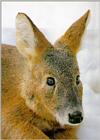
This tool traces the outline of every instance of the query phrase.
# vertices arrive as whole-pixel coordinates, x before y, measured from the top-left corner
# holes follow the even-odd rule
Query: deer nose
[[[69,112],[69,122],[73,124],[76,124],[82,122],[83,118],[82,113],[80,111],[76,111],[70,114]]]

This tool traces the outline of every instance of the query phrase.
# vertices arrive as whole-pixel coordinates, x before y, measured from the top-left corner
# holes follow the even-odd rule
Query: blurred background
[[[91,10],[91,13],[87,28],[82,43],[81,49],[78,54],[77,56],[79,64],[80,70],[81,79],[83,83],[84,91],[83,102],[85,117],[85,119],[79,130],[78,135],[78,137],[82,140],[90,140],[88,139],[95,140],[100,140],[100,40],[99,42],[100,34],[100,2],[2,2],[2,43],[5,44],[16,45],[15,26],[15,19],[18,12],[23,12],[27,14],[32,20],[36,25],[45,35],[52,44],[56,41],[56,39],[62,35],[73,22],[79,18],[89,9]]]

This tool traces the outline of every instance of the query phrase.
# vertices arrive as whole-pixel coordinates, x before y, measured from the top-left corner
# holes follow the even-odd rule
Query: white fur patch
[[[16,19],[16,33],[17,37],[16,40],[17,46],[20,52],[25,56],[28,54],[33,54],[34,51],[37,44],[37,40],[34,33],[32,26],[28,18],[23,14],[18,14],[17,18]]]
[[[66,113],[62,114],[60,113],[56,113],[55,117],[56,117],[57,120],[60,124],[62,126],[69,124],[68,121],[68,114]]]

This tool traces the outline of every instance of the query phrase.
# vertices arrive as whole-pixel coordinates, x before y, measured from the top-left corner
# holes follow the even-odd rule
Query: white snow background
[[[80,2],[82,3],[76,2],[54,2],[56,3],[50,2],[46,3],[46,2],[41,3],[37,2],[30,3],[28,2],[19,2],[21,3],[15,2],[3,2],[2,7],[2,43],[14,45],[16,44],[15,33],[15,17],[18,12],[24,12],[28,14],[35,23],[46,36],[51,43],[55,43],[53,42],[64,33],[69,26],[89,9],[91,10],[91,15],[84,37],[81,46],[81,48],[77,56],[80,69],[81,81],[82,79],[84,89],[83,102],[83,104],[85,116],[84,122],[82,123],[80,128],[78,132],[78,137],[82,140],[100,140],[100,40],[99,42],[100,35],[99,18],[100,16],[99,11],[99,7],[100,3],[98,2]]]

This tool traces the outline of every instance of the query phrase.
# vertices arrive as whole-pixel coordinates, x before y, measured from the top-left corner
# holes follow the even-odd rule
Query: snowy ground
[[[78,133],[78,137],[82,140],[100,140],[100,43],[99,39],[100,35],[98,30],[97,32],[96,30],[94,31],[88,31],[85,36],[84,40],[82,44],[82,48],[78,54],[78,59],[80,70],[81,75],[81,79],[83,83],[84,89],[83,104],[84,108],[85,118],[83,124],[82,124]],[[2,43],[10,44],[15,45],[15,30],[13,29],[3,29],[2,32]],[[58,37],[55,30],[54,29],[50,29],[52,30],[52,35],[51,35],[47,32],[44,30],[42,30],[52,43],[53,43],[56,38]]]

